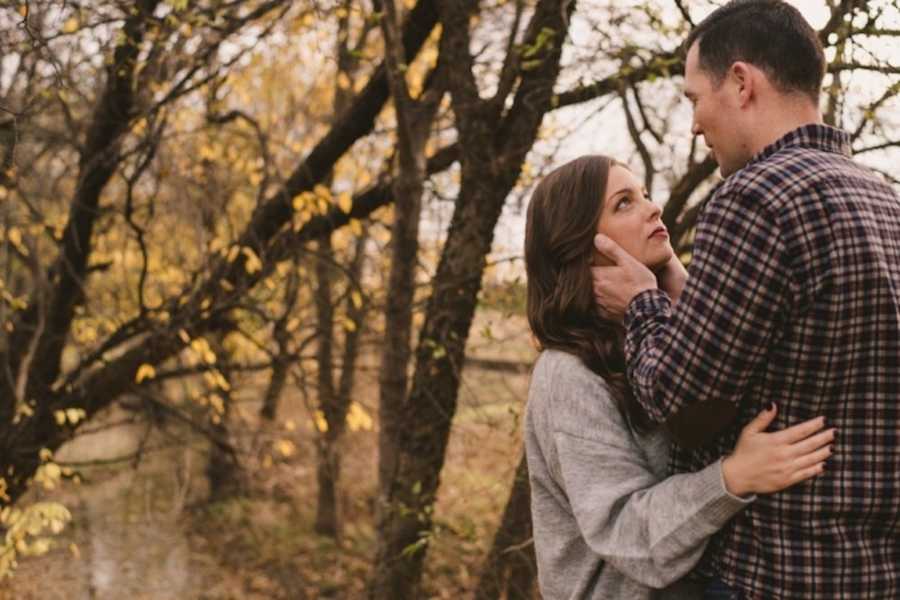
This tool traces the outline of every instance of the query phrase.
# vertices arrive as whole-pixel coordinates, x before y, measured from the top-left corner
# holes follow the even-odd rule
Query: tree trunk
[[[522,73],[511,108],[501,120],[506,100],[505,96],[492,103],[480,100],[472,69],[474,62],[470,52],[468,3],[447,3],[440,6],[443,31],[441,54],[448,62],[450,87],[462,154],[462,181],[459,195],[434,282],[416,352],[416,366],[411,390],[394,438],[388,441],[394,459],[389,479],[383,485],[384,517],[379,520],[379,547],[369,596],[378,600],[389,600],[419,597],[422,568],[431,532],[433,508],[458,393],[464,351],[494,230],[506,197],[518,177],[528,149],[533,145],[544,114],[549,110],[553,86],[558,75],[560,51],[574,3],[563,0],[543,0],[537,4],[524,44],[535,48],[530,68]]]
[[[210,501],[219,501],[242,495],[246,489],[247,479],[238,454],[238,446],[232,443],[232,438],[229,426],[233,400],[231,390],[234,382],[230,372],[225,369],[219,369],[229,388],[213,390],[222,400],[222,412],[214,417],[212,427],[213,436],[206,471],[210,489]],[[228,363],[228,353],[221,342],[221,336],[217,336],[212,346],[221,363]]]
[[[209,485],[209,499],[214,502],[240,496],[246,490],[246,479],[238,456],[232,443],[228,423],[231,402],[230,395],[223,400],[225,409],[218,422],[212,426],[214,438],[210,446],[210,453],[206,468],[206,473]]]
[[[425,144],[443,92],[440,82],[432,79],[431,86],[419,101],[411,98],[404,74],[405,64],[399,37],[399,21],[394,0],[376,1],[376,8],[382,12],[382,30],[385,43],[387,74],[397,118],[397,157],[398,173],[394,181],[394,220],[391,239],[391,264],[385,313],[385,333],[379,391],[379,503],[376,509],[379,526],[392,518],[393,506],[392,482],[398,469],[399,454],[396,442],[404,426],[403,411],[407,398],[410,359],[412,354],[411,341],[416,268],[418,263],[419,228],[426,170]],[[379,537],[376,558],[378,565],[390,559],[394,551],[383,537]],[[384,592],[391,588],[391,583],[382,577],[387,572],[375,569],[372,589]]]
[[[508,600],[530,600],[534,595],[534,584],[537,573],[536,560],[534,550],[530,503],[530,489],[526,457],[523,450],[515,475],[509,498],[499,527],[488,555],[474,596],[474,600],[499,600],[504,597]]]
[[[316,274],[315,300],[317,320],[317,376],[318,404],[325,417],[327,428],[318,439],[318,461],[317,465],[318,497],[315,532],[338,538],[340,531],[336,487],[340,462],[339,450],[336,443],[343,432],[345,416],[338,406],[333,376],[334,309],[332,295],[332,263],[335,259],[330,235],[319,239],[315,270]]]
[[[355,373],[355,367],[359,352],[359,339],[362,332],[365,309],[363,303],[358,305],[353,299],[353,294],[348,293],[346,303],[347,317],[354,327],[345,334],[339,383],[330,405],[322,407],[326,417],[328,428],[321,438],[318,449],[317,481],[319,490],[315,526],[315,532],[340,539],[343,526],[340,512],[339,489],[341,466],[341,442],[345,428],[347,413],[350,406]],[[363,268],[367,236],[360,236],[356,241],[353,257],[349,269],[350,287],[356,287]]]
[[[265,393],[262,406],[260,410],[260,417],[272,423],[276,419],[278,411],[279,401],[287,381],[287,377],[289,373],[291,362],[280,357],[276,357],[272,365],[272,371],[269,383]]]

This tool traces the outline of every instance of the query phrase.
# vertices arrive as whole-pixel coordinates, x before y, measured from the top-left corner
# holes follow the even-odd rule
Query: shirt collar
[[[822,124],[815,123],[804,125],[791,131],[762,150],[748,162],[747,166],[764,160],[785,148],[797,147],[817,150],[839,154],[849,157],[851,153],[851,142],[849,134],[843,130]]]

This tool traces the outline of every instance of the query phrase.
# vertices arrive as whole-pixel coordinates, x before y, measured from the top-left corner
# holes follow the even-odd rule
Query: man
[[[817,104],[826,62],[816,33],[793,7],[778,0],[735,0],[713,12],[687,39],[685,93],[694,106],[693,133],[704,136],[726,178],[699,218],[687,283],[675,264],[658,279],[607,238],[598,235],[596,245],[615,265],[594,268],[595,296],[602,309],[624,317],[629,380],[642,406],[654,421],[666,424],[678,443],[671,466],[678,471],[696,471],[733,447],[738,430],[764,405],[774,401],[779,409],[775,430],[820,414],[838,431],[834,452],[817,479],[760,499],[723,529],[710,545],[699,572],[712,579],[707,598],[851,598],[855,600],[900,598],[900,201],[890,187],[849,158],[849,136],[823,124]]]

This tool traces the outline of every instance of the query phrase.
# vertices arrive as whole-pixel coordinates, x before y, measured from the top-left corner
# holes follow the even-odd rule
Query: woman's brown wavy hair
[[[627,379],[624,351],[624,329],[621,323],[601,317],[597,311],[593,295],[590,269],[594,255],[593,240],[602,211],[610,167],[619,163],[607,156],[589,155],[574,160],[556,169],[544,178],[533,192],[527,212],[525,243],[525,256],[527,276],[527,313],[530,326],[542,349],[555,349],[577,356],[587,368],[603,378],[611,390],[620,411],[633,430],[640,432],[650,429],[650,423],[635,399]]]

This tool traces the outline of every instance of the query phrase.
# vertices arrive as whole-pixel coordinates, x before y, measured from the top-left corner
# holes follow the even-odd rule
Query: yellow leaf
[[[81,556],[80,553],[79,547],[74,543],[70,543],[69,548],[69,550],[72,555],[75,559],[80,559]]]
[[[65,412],[61,410],[54,411],[54,416],[56,423],[60,426],[64,425],[66,421],[66,417]]]
[[[86,412],[82,409],[78,408],[70,408],[65,410],[66,416],[69,422],[74,425],[76,424],[86,416]]]
[[[7,233],[7,238],[15,247],[19,252],[28,257],[29,253],[27,247],[23,244],[22,237],[22,231],[15,227],[11,227]]]
[[[328,424],[323,412],[321,410],[317,410],[314,415],[315,421],[315,425],[319,432],[324,433],[328,431]]]
[[[368,413],[359,403],[353,402],[350,407],[347,416],[347,424],[351,431],[371,431],[373,427],[373,421]]]
[[[296,427],[296,423],[291,419],[288,419],[285,423],[284,425],[286,430],[289,431],[295,431]]]
[[[178,333],[180,339],[185,343],[190,343],[190,338],[187,332],[183,329],[180,329]]]
[[[79,28],[79,20],[75,17],[71,17],[65,21],[62,28],[62,32],[68,34],[76,32]]]
[[[46,462],[52,459],[53,452],[47,448],[42,448],[39,452],[39,457],[42,462]]]
[[[54,463],[48,463],[44,468],[47,476],[55,480],[60,478],[62,473],[60,466]]]
[[[154,378],[156,374],[155,368],[151,365],[146,363],[139,366],[135,378],[135,383],[141,383],[142,381]]]
[[[246,258],[245,265],[245,269],[248,274],[252,274],[262,269],[262,262],[254,251],[248,247],[243,247],[241,250]]]
[[[349,89],[351,86],[351,82],[349,78],[346,73],[342,72],[338,74],[337,83],[338,87],[343,90]]]
[[[343,319],[343,326],[346,331],[351,332],[356,331],[357,327],[355,322],[348,318]]]
[[[330,201],[332,196],[330,190],[325,186],[321,184],[316,184],[313,189],[313,192],[317,197],[325,200]]]
[[[361,222],[357,219],[351,219],[349,224],[351,231],[354,235],[358,237],[363,234],[363,230]]]
[[[338,205],[342,212],[349,214],[351,211],[353,204],[351,195],[347,191],[339,195],[337,201]]]
[[[354,290],[351,295],[351,299],[354,306],[358,309],[362,307],[363,303],[362,296],[358,290]]]
[[[225,413],[225,409],[224,402],[221,396],[217,394],[211,394],[209,398],[210,404],[217,414],[221,415]]]
[[[231,390],[231,386],[219,370],[214,370],[207,373],[206,376],[208,381],[211,385],[211,387],[217,387],[221,389],[226,392]]]
[[[288,457],[292,456],[296,450],[294,443],[289,440],[282,439],[277,442],[276,446],[279,451],[283,456]]]
[[[194,339],[191,343],[191,349],[198,353],[202,353],[209,349],[209,344],[203,337]]]

